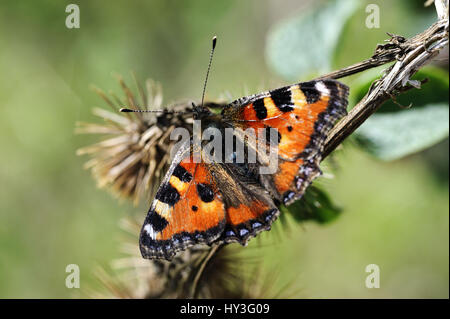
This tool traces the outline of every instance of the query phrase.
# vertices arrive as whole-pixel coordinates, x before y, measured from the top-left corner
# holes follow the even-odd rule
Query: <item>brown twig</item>
[[[344,77],[391,62],[396,61],[393,65],[384,70],[384,75],[379,79],[373,82],[368,92],[362,99],[331,131],[325,143],[323,158],[327,156],[334,150],[386,101],[393,98],[398,94],[418,86],[423,82],[409,80],[417,71],[432,60],[444,47],[448,45],[449,37],[448,33],[449,29],[448,0],[436,0],[435,3],[439,19],[425,31],[409,39],[400,36],[388,34],[392,37],[386,44],[378,45],[373,56],[367,60],[322,76],[318,79],[331,78],[336,79]]]

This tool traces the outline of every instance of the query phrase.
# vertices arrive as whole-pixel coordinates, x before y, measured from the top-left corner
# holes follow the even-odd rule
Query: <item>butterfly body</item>
[[[215,128],[224,136],[227,129],[232,129],[236,132],[236,139],[262,157],[250,162],[250,156],[247,151],[243,156],[243,161],[236,160],[240,155],[235,148],[226,150],[218,159],[202,149],[205,142],[199,145],[200,161],[195,161],[193,154],[199,146],[194,145],[192,136],[190,142],[179,149],[151,205],[143,226],[140,237],[140,246],[143,257],[171,259],[177,252],[195,244],[215,244],[237,242],[244,245],[261,231],[268,230],[279,214],[278,208],[280,204],[288,205],[300,198],[314,178],[321,174],[319,166],[325,140],[329,131],[337,120],[346,114],[348,87],[334,80],[325,80],[300,83],[255,95],[241,98],[223,107],[220,114],[214,114],[206,108],[199,110],[193,118],[201,121],[202,129]],[[259,136],[252,138],[242,134],[250,129],[257,130],[269,128],[277,132],[276,139],[262,139],[265,149],[270,151],[276,146],[277,163],[275,171],[269,174],[261,173],[261,167],[265,165],[265,156],[258,146]]]

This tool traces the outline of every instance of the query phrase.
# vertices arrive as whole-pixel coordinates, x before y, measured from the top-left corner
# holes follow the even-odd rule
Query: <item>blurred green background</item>
[[[98,285],[92,270],[98,265],[105,265],[119,256],[120,234],[118,220],[132,214],[144,219],[146,205],[136,208],[129,203],[120,203],[106,191],[98,189],[89,172],[81,168],[86,159],[75,156],[76,149],[97,140],[93,137],[74,134],[75,121],[99,121],[91,113],[91,107],[105,104],[88,86],[92,84],[122,94],[114,74],[121,74],[132,84],[130,71],[135,71],[139,79],[154,78],[162,83],[166,104],[181,98],[200,98],[209,53],[211,36],[217,35],[219,39],[207,92],[210,100],[224,95],[233,98],[290,83],[292,79],[283,76],[270,61],[272,56],[267,47],[268,36],[278,25],[308,11],[316,1],[123,1],[8,1],[0,3],[0,143],[1,147],[0,170],[0,298],[69,298],[78,294],[65,286],[66,264],[78,264],[81,268],[81,288]],[[278,268],[276,285],[281,289],[288,282],[301,292],[293,297],[323,298],[449,298],[449,241],[448,138],[426,150],[389,162],[376,159],[350,140],[326,166],[334,179],[322,179],[320,183],[330,196],[343,210],[339,218],[324,226],[308,222],[285,229],[278,222],[273,231],[264,233],[250,244],[249,254],[258,254],[269,269]],[[343,34],[329,61],[329,70],[349,65],[370,56],[376,45],[386,39],[386,31],[411,37],[435,20],[434,7],[424,8],[423,1],[398,0],[380,3],[380,29],[369,29],[364,26],[366,2],[361,1],[342,24]],[[381,268],[381,288],[367,290],[365,267],[373,262]],[[66,7],[71,2],[80,6],[81,27],[76,29],[65,28]],[[448,72],[448,57],[434,66]],[[324,22],[321,28],[325,33],[335,26]],[[310,79],[312,74],[298,74],[298,81]],[[353,88],[358,76],[344,80]],[[305,42],[303,51],[308,52],[309,43]]]

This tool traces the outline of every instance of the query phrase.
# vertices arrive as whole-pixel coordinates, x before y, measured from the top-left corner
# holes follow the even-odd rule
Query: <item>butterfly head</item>
[[[212,113],[209,109],[209,108],[203,105],[197,105],[194,103],[192,103],[193,116],[194,120],[198,120],[206,117],[211,115]]]

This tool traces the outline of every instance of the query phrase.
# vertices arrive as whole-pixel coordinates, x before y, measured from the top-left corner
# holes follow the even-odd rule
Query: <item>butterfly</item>
[[[170,260],[180,251],[197,244],[206,244],[211,245],[236,242],[245,245],[260,232],[270,229],[273,222],[279,215],[279,205],[289,205],[301,198],[307,188],[315,178],[321,174],[319,166],[322,156],[325,141],[330,130],[339,119],[346,115],[347,100],[349,88],[340,82],[329,79],[304,82],[241,98],[221,107],[220,113],[216,113],[204,106],[195,108],[195,118],[202,123],[202,129],[214,128],[222,132],[229,128],[241,133],[248,129],[276,129],[277,135],[275,141],[277,153],[277,162],[274,172],[270,174],[261,174],[259,169],[265,164],[263,160],[248,162],[248,154],[244,156],[244,163],[235,161],[235,150],[224,154],[222,160],[218,160],[200,149],[200,161],[193,160],[194,147],[191,139],[178,150],[156,194],[143,224],[139,240],[141,253],[144,258],[162,258]],[[248,147],[263,153],[255,146],[260,142],[270,149],[273,145],[273,140],[239,137],[238,133],[236,138]],[[232,160],[223,161],[224,157]]]

